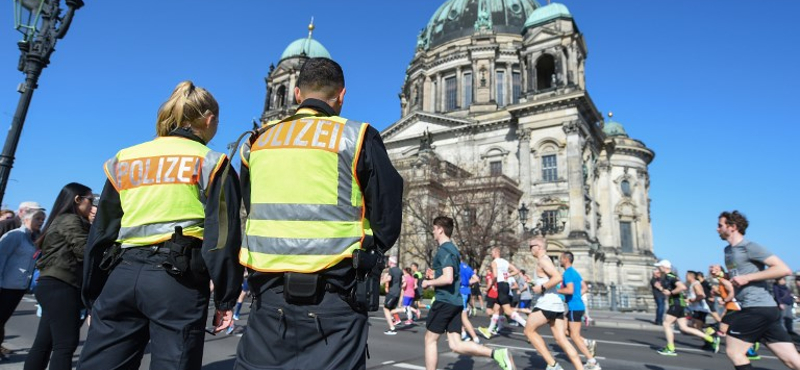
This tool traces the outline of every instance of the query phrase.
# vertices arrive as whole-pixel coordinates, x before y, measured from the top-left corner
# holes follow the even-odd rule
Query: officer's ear
[[[343,87],[342,89],[337,96],[336,102],[334,104],[337,106],[333,107],[337,113],[338,114],[340,114],[344,103],[344,97],[346,93],[346,88]]]
[[[295,86],[294,91],[295,99],[297,104],[298,104],[302,103],[303,99],[299,87]]]

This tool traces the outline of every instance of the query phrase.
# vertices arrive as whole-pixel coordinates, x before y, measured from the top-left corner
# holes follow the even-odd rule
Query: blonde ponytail
[[[206,90],[200,87],[196,87],[192,82],[187,80],[179,83],[176,87],[167,101],[163,103],[159,109],[156,127],[156,132],[157,136],[167,136],[171,132],[180,127],[202,127],[202,121],[209,113],[219,116],[219,107],[217,102],[211,94]]]

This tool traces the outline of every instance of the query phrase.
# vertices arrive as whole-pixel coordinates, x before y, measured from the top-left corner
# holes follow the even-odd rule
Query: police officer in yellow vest
[[[205,144],[215,136],[219,122],[219,107],[212,95],[206,90],[186,81],[180,83],[159,110],[156,139],[120,151],[105,164],[106,182],[85,252],[83,298],[86,305],[91,308],[91,323],[78,366],[81,370],[138,369],[146,345],[150,342],[151,369],[201,369],[210,280],[214,283],[215,331],[225,330],[232,322],[232,309],[240,292],[243,270],[237,259],[241,243],[239,184],[234,171],[229,170],[227,155],[210,150]]]
[[[248,215],[244,242],[239,259],[250,271],[248,281],[257,301],[248,320],[248,328],[239,344],[235,369],[366,369],[367,309],[377,309],[377,294],[364,293],[365,286],[372,286],[377,290],[381,266],[376,266],[374,256],[381,255],[393,245],[399,235],[401,220],[402,179],[391,163],[378,131],[369,125],[340,117],[345,92],[343,71],[336,62],[325,58],[312,58],[305,62],[299,74],[294,94],[299,106],[296,114],[279,122],[269,122],[260,132],[241,148],[243,199]],[[366,284],[364,279],[367,269],[374,285]]]

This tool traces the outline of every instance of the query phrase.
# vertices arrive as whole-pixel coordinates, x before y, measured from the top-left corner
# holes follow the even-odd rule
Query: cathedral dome
[[[418,46],[426,49],[438,46],[452,40],[471,35],[477,31],[483,29],[492,30],[498,33],[521,34],[526,19],[540,6],[536,0],[448,0],[435,12],[419,37]]]
[[[301,56],[310,58],[321,57],[331,59],[331,57],[327,49],[319,42],[309,37],[310,38],[303,38],[296,40],[287,46],[281,56],[281,60],[288,58]]]
[[[558,3],[552,3],[548,5],[537,9],[529,16],[524,25],[525,29],[537,26],[559,18],[572,19],[573,17],[565,5]]]
[[[609,120],[605,123],[603,127],[603,131],[606,135],[610,137],[615,136],[623,136],[627,137],[628,136],[622,124],[618,122],[612,120],[613,115],[609,113]]]

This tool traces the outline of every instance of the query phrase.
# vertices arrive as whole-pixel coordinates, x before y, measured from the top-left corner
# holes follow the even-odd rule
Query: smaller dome
[[[572,19],[573,17],[565,5],[558,3],[551,3],[551,4],[538,8],[530,14],[526,21],[523,28],[523,34],[526,29],[538,26],[559,18]]]
[[[331,59],[330,55],[326,48],[319,42],[309,37],[310,38],[303,38],[296,40],[287,46],[281,56],[281,60],[292,57],[304,56],[310,58],[321,57]]]
[[[618,122],[608,119],[610,120],[604,123],[603,132],[608,136],[628,136],[622,124]]]

